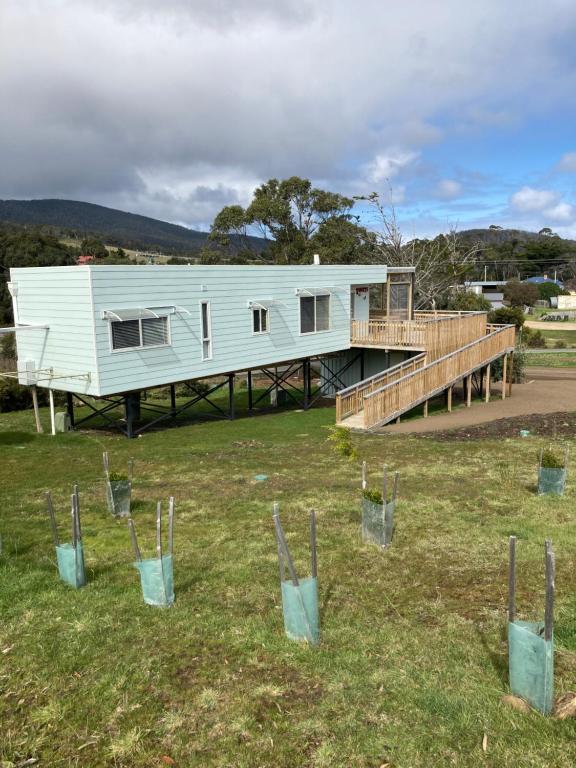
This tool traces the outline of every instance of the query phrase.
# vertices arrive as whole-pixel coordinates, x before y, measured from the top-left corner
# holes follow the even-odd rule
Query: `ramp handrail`
[[[419,370],[407,373],[402,377],[371,392],[364,395],[364,428],[369,429],[382,425],[438,393],[459,379],[509,351],[514,350],[515,338],[515,326],[491,326],[486,335],[430,363]]]

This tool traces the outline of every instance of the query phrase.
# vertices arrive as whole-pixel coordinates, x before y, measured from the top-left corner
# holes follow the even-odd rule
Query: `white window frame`
[[[299,296],[298,309],[299,335],[302,336],[308,336],[314,334],[318,334],[331,332],[332,328],[332,297],[330,293],[326,294],[322,294],[311,296],[301,295]],[[314,298],[314,330],[310,331],[302,331],[302,322],[301,299],[304,298]],[[318,298],[324,298],[328,297],[328,328],[320,331],[316,329],[317,322],[316,302]]]
[[[251,308],[251,323],[252,335],[258,336],[265,335],[270,333],[270,316],[269,309],[265,307],[259,306],[255,306]],[[265,313],[266,319],[266,330],[254,331],[254,314],[257,313],[260,315],[260,328],[262,328],[262,313]]]
[[[208,361],[213,359],[213,348],[211,310],[211,302],[208,300],[202,300],[199,302],[200,316],[200,328],[201,350],[202,361]],[[203,306],[206,306],[207,329],[208,333],[206,337],[204,337]],[[209,353],[206,355],[204,351],[205,342],[208,342]]]
[[[169,315],[159,315],[158,318],[134,318],[139,324],[140,345],[115,349],[113,344],[112,323],[132,322],[128,321],[110,320],[108,324],[109,344],[111,353],[114,354],[162,348],[168,347],[172,345],[171,330],[171,321]],[[160,318],[166,318],[167,338],[167,342],[161,344],[149,345],[142,344],[143,337],[142,322],[151,319],[158,319]]]

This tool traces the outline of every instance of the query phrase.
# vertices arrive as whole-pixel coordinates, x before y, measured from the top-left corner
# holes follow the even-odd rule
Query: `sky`
[[[1,0],[0,11],[0,199],[61,198],[84,200],[206,230],[223,205],[248,203],[256,186],[272,177],[306,176],[317,186],[352,196],[378,192],[385,201],[393,200],[404,236],[433,236],[448,229],[495,225],[536,230],[547,226],[564,236],[576,236],[576,4],[571,0],[362,0],[141,0]],[[372,226],[372,218],[360,207],[364,223]]]

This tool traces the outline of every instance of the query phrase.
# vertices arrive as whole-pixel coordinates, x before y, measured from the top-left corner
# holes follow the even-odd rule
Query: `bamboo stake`
[[[313,578],[317,578],[317,549],[316,526],[316,515],[314,510],[311,510],[310,515],[310,534],[311,556],[311,573]]]
[[[51,493],[47,491],[45,495],[47,505],[48,513],[50,518],[53,541],[55,546],[59,546],[60,543],[52,500]]]
[[[516,581],[515,577],[516,563],[516,536],[509,536],[509,573],[508,580],[509,584],[508,607],[508,619],[509,623],[513,623],[515,619],[515,589]]]
[[[80,510],[79,492],[78,485],[74,483],[73,490],[75,501],[75,511],[77,531],[77,537],[80,542],[82,539],[81,529]]]
[[[547,641],[551,640],[553,635],[553,619],[554,601],[555,579],[555,558],[552,549],[551,541],[545,540],[546,590],[545,617],[545,632],[544,636]]]
[[[280,522],[279,515],[275,514],[274,517],[274,522],[276,527],[277,533],[288,567],[289,572],[293,583],[295,587],[299,587],[299,581],[288,547],[282,527]]]
[[[130,516],[128,519],[128,525],[130,533],[133,548],[136,560],[140,562],[142,559],[141,553],[138,544],[136,532],[133,520]]]
[[[43,428],[40,419],[39,406],[38,401],[37,390],[36,386],[32,386],[31,388],[36,427],[37,433],[43,433]]]
[[[169,499],[168,538],[168,546],[169,554],[173,556],[173,548],[174,526],[174,518],[175,506],[174,497],[171,496]]]
[[[75,506],[75,497],[73,493],[71,496],[71,510],[72,532],[72,543],[75,550],[78,542],[77,539],[77,528]]]
[[[105,473],[108,480],[109,480],[109,465],[108,452],[106,451],[104,452],[103,453],[103,464]]]
[[[49,389],[49,402],[50,410],[51,428],[51,432],[52,436],[56,436],[55,417],[55,413],[54,394],[52,389]]]
[[[128,464],[128,479],[131,483],[132,481],[133,475],[133,471],[134,459],[130,457]]]
[[[275,534],[277,545],[279,568],[280,580],[282,583],[285,579],[286,573],[286,568],[283,556],[282,546],[281,543],[276,525],[275,526]],[[274,522],[279,513],[279,503],[274,501],[273,506],[273,516]]]
[[[366,488],[366,461],[362,461],[361,482],[361,489],[364,491]]]
[[[160,561],[162,560],[162,523],[161,519],[162,513],[161,506],[161,502],[157,502],[156,517],[156,550],[157,556]]]
[[[387,502],[387,466],[383,464],[383,484],[382,489],[383,505],[385,508],[385,506]]]

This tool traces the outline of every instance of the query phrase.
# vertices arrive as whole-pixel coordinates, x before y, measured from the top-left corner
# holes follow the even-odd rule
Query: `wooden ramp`
[[[452,387],[460,380],[471,377],[472,373],[488,366],[496,359],[503,358],[505,379],[508,354],[513,353],[515,342],[515,326],[500,326],[488,325],[485,335],[427,364],[425,352],[336,394],[336,424],[356,429],[370,430],[384,425],[446,390],[451,394]],[[468,403],[471,396],[471,379],[468,378]]]

